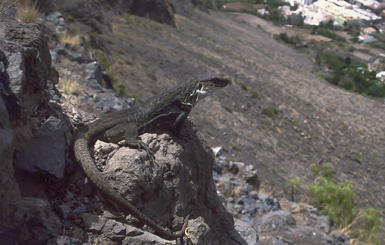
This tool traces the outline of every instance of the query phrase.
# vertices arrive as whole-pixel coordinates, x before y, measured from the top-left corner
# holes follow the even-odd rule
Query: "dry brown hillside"
[[[262,30],[237,21],[230,15],[214,11],[209,15],[196,10],[190,18],[177,15],[177,29],[144,18],[115,16],[111,17],[111,33],[98,35],[97,40],[105,45],[105,50],[119,81],[126,85],[126,94],[136,94],[141,102],[194,74],[212,72],[229,76],[232,80],[232,84],[212,98],[208,98],[194,109],[191,115],[211,146],[222,146],[229,160],[240,161],[257,166],[265,191],[273,191],[280,196],[287,195],[281,191],[285,181],[291,176],[300,176],[303,187],[313,180],[310,169],[310,164],[314,163],[320,166],[323,162],[330,162],[336,179],[341,180],[345,178],[352,180],[357,188],[357,202],[360,207],[372,206],[378,208],[383,207],[384,171],[383,163],[384,155],[383,146],[385,141],[384,128],[385,106],[383,101],[378,101],[345,91],[330,85],[312,72],[313,61],[309,55],[276,42],[270,35]],[[276,118],[267,117],[262,111],[268,107],[277,109]]]

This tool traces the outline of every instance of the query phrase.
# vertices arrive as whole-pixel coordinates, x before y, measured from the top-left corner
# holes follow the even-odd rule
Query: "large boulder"
[[[97,142],[95,146],[97,165],[104,170],[105,184],[111,186],[117,194],[123,196],[150,218],[162,226],[175,230],[180,230],[184,218],[187,214],[192,213],[188,228],[193,244],[238,244],[247,244],[245,239],[240,235],[234,227],[234,221],[232,215],[226,211],[218,197],[213,179],[212,171],[214,160],[213,152],[191,122],[187,121],[185,127],[184,134],[188,140],[161,131],[154,133],[147,133],[141,136],[142,140],[149,146],[154,155],[155,163],[150,162],[147,152],[122,146],[119,150],[118,145]],[[257,234],[252,227],[248,225],[249,233],[245,234],[249,236],[250,231],[254,231],[254,244],[257,243]],[[142,241],[142,236],[129,238],[132,243]],[[105,156],[109,156],[107,162]]]

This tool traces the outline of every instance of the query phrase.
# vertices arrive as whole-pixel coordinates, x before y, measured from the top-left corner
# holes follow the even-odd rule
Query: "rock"
[[[163,227],[167,227],[174,231],[180,229],[184,218],[187,214],[193,211],[192,220],[200,217],[211,231],[213,242],[223,243],[230,241],[230,235],[234,230],[234,222],[232,216],[225,210],[218,197],[215,188],[215,184],[212,178],[213,155],[211,150],[196,131],[195,127],[188,120],[183,128],[192,140],[185,141],[166,133],[160,134],[144,134],[140,136],[144,142],[149,144],[150,149],[154,154],[156,164],[151,164],[145,151],[123,147],[114,153],[105,168],[106,183],[108,184],[140,210],[148,217]],[[129,241],[125,239],[123,243]]]
[[[8,232],[15,227],[13,214],[16,210],[17,206],[16,206],[20,198],[20,194],[19,187],[16,181],[14,176],[13,161],[12,162],[14,149],[13,151],[12,147],[13,135],[11,127],[9,121],[8,113],[2,98],[1,97],[3,96],[1,87],[3,83],[0,83],[0,140],[0,187],[0,195],[1,199],[0,204],[0,240],[5,241],[5,237],[10,237]]]
[[[31,172],[43,171],[53,175],[60,179],[64,176],[65,160],[67,146],[69,146],[72,139],[72,136],[66,123],[55,117],[51,116],[42,126],[38,135],[31,141],[27,144],[16,160],[15,163],[18,168]]]
[[[82,241],[71,237],[63,236],[58,236],[56,240],[57,245],[82,245]]]
[[[141,230],[131,226],[127,225],[125,225],[126,229],[126,236],[134,237],[137,236],[144,234],[145,233]]]
[[[273,238],[269,243],[269,245],[286,245],[286,243],[279,239],[275,238]]]
[[[162,244],[168,244],[171,242],[167,240],[165,240],[153,234],[147,232],[143,234],[135,237],[126,236],[121,242],[122,245],[143,245]]]
[[[0,20],[0,54],[1,60],[8,64],[5,68],[6,76],[3,85],[6,91],[10,90],[16,96],[18,105],[27,110],[14,111],[11,113],[19,113],[22,118],[25,113],[29,113],[37,107],[49,99],[49,94],[45,89],[47,80],[49,76],[51,64],[51,57],[46,40],[38,25],[31,23],[26,24],[8,20]]]
[[[57,26],[65,26],[65,20],[62,14],[61,13],[56,11],[57,12],[54,12],[50,14],[45,18],[54,25]]]
[[[225,162],[217,160],[218,159],[215,159],[213,167],[213,171],[214,171],[219,174],[222,174],[224,168],[226,164]]]
[[[256,188],[254,189],[259,189],[260,187],[260,181],[258,177],[257,170],[254,171],[248,172],[247,172],[244,178],[247,184],[252,185],[254,187]]]
[[[235,230],[238,231],[239,235],[240,235],[242,239],[237,239],[236,240],[241,244],[255,245],[259,244],[259,237],[256,231],[247,223],[238,219],[235,219]],[[236,234],[232,237],[236,238],[237,236],[237,234]],[[243,242],[242,238],[246,243],[240,243]]]
[[[134,14],[140,16],[149,18],[158,22],[167,24],[176,27],[175,18],[175,13],[171,4],[170,0],[158,0],[156,4],[153,4],[152,0],[132,0],[131,3],[130,8],[131,14]]]
[[[67,219],[72,210],[71,209],[69,205],[65,203],[64,203],[59,206],[59,207],[62,212],[62,215],[64,219]]]
[[[339,231],[334,231],[330,233],[329,236],[332,240],[333,241],[332,244],[337,245],[350,245],[349,239],[350,238],[341,232]]]
[[[212,238],[213,236],[212,232],[210,228],[204,221],[202,217],[198,217],[197,219],[191,220],[190,219],[188,229],[188,233],[191,237],[191,242],[194,244],[212,244],[213,242]]]
[[[199,0],[171,0],[171,1],[173,8],[177,14],[183,15],[188,17],[191,16],[195,8],[197,8],[202,11],[209,14],[209,12],[208,10],[203,3]]]
[[[86,230],[99,233],[103,228],[106,223],[107,219],[99,216],[87,213],[86,213],[84,214],[83,214],[82,218],[85,225]]]
[[[14,222],[19,225],[20,234],[18,240],[23,244],[44,244],[50,239],[61,234],[62,232],[62,225],[59,218],[51,210],[50,204],[46,201],[38,198],[28,197],[24,197],[19,201],[18,206],[17,212],[15,213],[15,217]]]
[[[85,85],[97,91],[103,91],[100,86],[105,87],[103,88],[108,88],[112,89],[112,83],[107,83],[107,81],[104,81],[102,76],[102,72],[103,68],[101,66],[98,62],[94,61],[85,65]]]

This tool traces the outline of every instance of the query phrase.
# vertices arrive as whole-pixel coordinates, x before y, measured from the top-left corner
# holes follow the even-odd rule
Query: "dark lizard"
[[[89,179],[113,202],[119,205],[126,211],[151,228],[161,237],[168,240],[173,240],[182,237],[188,224],[188,219],[190,214],[186,216],[182,229],[176,232],[172,232],[167,228],[163,228],[147,217],[129,202],[113,190],[113,188],[105,184],[104,177],[95,165],[88,148],[89,146],[94,144],[97,139],[109,142],[118,142],[124,139],[126,144],[130,146],[135,146],[146,150],[151,162],[154,162],[153,156],[146,144],[138,139],[138,135],[162,124],[167,123],[169,129],[177,136],[183,136],[181,131],[182,127],[190,112],[196,103],[220,88],[227,86],[229,80],[220,76],[212,74],[205,74],[192,77],[183,83],[163,93],[151,98],[140,107],[126,109],[108,114],[92,123],[82,127],[78,130],[75,137],[74,148],[75,156],[77,160],[82,166]]]

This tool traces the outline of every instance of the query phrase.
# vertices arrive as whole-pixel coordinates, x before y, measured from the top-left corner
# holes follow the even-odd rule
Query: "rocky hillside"
[[[12,161],[16,167],[15,177],[20,189],[4,200],[3,227],[13,222],[7,215],[19,209],[18,222],[22,223],[29,211],[19,207],[34,206],[45,227],[29,234],[23,227],[22,237],[26,239],[34,238],[37,244],[45,242],[50,233],[57,234],[62,227],[68,231],[66,235],[82,241],[116,244],[129,244],[129,240],[121,232],[131,233],[117,213],[103,212],[106,207],[97,205],[100,195],[88,184],[84,182],[84,175],[74,160],[71,150],[71,136],[75,128],[107,113],[139,104],[195,74],[216,73],[229,77],[232,83],[219,92],[199,103],[189,115],[211,148],[220,150],[214,166],[214,178],[220,199],[230,213],[249,224],[236,223],[236,230],[248,230],[250,239],[253,226],[258,232],[261,244],[280,242],[295,244],[328,244],[347,239],[343,234],[326,235],[330,232],[330,223],[316,215],[314,207],[289,202],[293,197],[296,202],[310,202],[306,191],[315,178],[310,166],[321,168],[323,163],[330,163],[334,181],[350,180],[355,184],[356,206],[362,208],[372,207],[382,211],[384,182],[383,169],[385,134],[383,121],[385,117],[385,103],[341,90],[328,84],[313,72],[313,58],[304,50],[290,48],[275,41],[269,33],[238,20],[236,15],[207,10],[197,1],[165,1],[155,9],[145,9],[145,1],[112,2],[92,1],[87,4],[83,1],[60,2],[39,0],[44,14],[35,21],[48,42],[36,33],[38,42],[22,43],[23,48],[15,48],[33,67],[31,75],[14,75],[22,80],[29,76],[34,83],[28,84],[28,100],[21,91],[14,97],[7,86],[1,94],[6,103],[3,107],[12,112],[9,116],[10,123],[4,122],[4,137],[9,138],[11,127],[17,144],[3,148],[3,153],[15,150],[7,159],[4,172],[13,176]],[[45,128],[60,128],[59,133],[44,136],[56,140],[28,144],[32,138],[44,132]],[[301,186],[294,196],[284,191],[286,180],[298,176]],[[86,210],[104,214],[102,221],[91,215],[82,215]],[[14,244],[19,234],[14,233],[7,239],[7,244]],[[55,142],[62,142],[58,148],[40,149],[42,143],[56,147]],[[15,12],[11,9],[6,12],[6,18],[14,18]],[[14,182],[2,190],[17,190]],[[48,159],[54,159],[56,168],[51,169]],[[27,226],[31,228],[36,220],[29,218]],[[24,198],[17,207],[12,206],[20,197]],[[0,58],[4,60],[10,55],[6,52]],[[14,177],[3,178],[5,184]],[[138,234],[143,231],[133,230],[132,234]],[[48,44],[51,54],[44,48]],[[52,152],[44,156],[39,152]],[[40,82],[49,79],[47,85]],[[50,69],[51,57],[54,68]],[[62,155],[52,153],[60,150]],[[36,47],[37,52],[29,50]],[[55,83],[62,96],[55,88]]]

